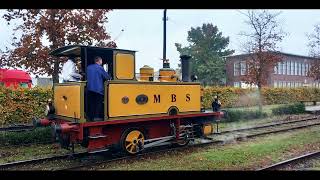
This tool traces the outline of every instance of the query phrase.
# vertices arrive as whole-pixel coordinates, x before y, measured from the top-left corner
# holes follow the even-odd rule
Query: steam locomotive
[[[154,69],[148,66],[144,66],[140,69],[140,73],[135,73],[135,51],[128,50],[77,45],[71,45],[56,49],[49,54],[58,57],[71,56],[78,57],[81,62],[81,71],[86,75],[86,67],[94,62],[94,56],[100,56],[103,60],[103,64],[106,64],[112,80],[105,82],[104,87],[104,116],[103,121],[89,121],[86,115],[88,104],[87,105],[86,86],[87,82],[85,77],[83,81],[77,82],[71,82],[57,83],[53,84],[54,96],[53,100],[48,100],[46,112],[46,117],[41,119],[34,118],[34,126],[51,126],[54,135],[59,141],[62,147],[69,148],[78,143],[87,148],[88,152],[95,152],[106,151],[112,149],[119,149],[129,154],[135,154],[151,147],[169,144],[180,146],[184,146],[196,138],[205,137],[213,133],[214,129],[213,122],[223,116],[222,112],[205,111],[201,104],[203,97],[202,89],[200,83],[196,81],[195,77],[190,76],[190,56],[180,56],[182,65],[182,78],[181,81],[174,69],[170,68],[169,61],[163,61],[163,68],[159,69],[159,76],[155,77]]]

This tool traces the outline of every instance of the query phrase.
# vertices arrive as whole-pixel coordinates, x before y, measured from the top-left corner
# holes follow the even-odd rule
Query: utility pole
[[[164,14],[163,18],[164,24],[163,29],[164,33],[163,40],[163,68],[170,68],[168,67],[169,65],[168,61],[167,63],[166,54],[166,23],[167,19],[166,12],[167,14],[167,9],[164,9]]]

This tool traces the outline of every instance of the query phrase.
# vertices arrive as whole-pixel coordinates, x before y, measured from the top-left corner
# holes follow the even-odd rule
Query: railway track
[[[221,141],[209,141],[199,144],[195,144],[190,146],[178,147],[169,148],[164,146],[165,147],[156,148],[156,150],[152,150],[152,149],[146,151],[142,153],[138,154],[134,156],[130,155],[122,155],[111,157],[105,157],[104,159],[97,162],[93,161],[89,163],[78,165],[70,167],[55,169],[52,170],[54,171],[59,171],[74,170],[78,170],[82,168],[86,168],[100,165],[102,164],[114,162],[124,160],[131,160],[138,159],[144,156],[148,155],[152,155],[161,153],[166,152],[171,152],[179,150],[189,149],[191,147],[198,147],[210,145],[216,145],[221,144],[221,145],[225,142]]]
[[[298,122],[303,122],[311,120],[315,120],[319,118],[320,116],[313,116],[315,117],[311,117],[295,120],[289,120],[281,121],[276,123],[272,123],[260,126],[256,126],[247,128],[244,128],[232,130],[227,130],[217,133],[214,134],[218,134],[222,135],[228,133],[240,132],[244,131],[260,129],[265,128],[277,126],[282,125],[288,124],[292,124]]]
[[[258,171],[271,170],[275,170],[283,168],[287,166],[296,164],[302,162],[306,160],[312,159],[320,156],[320,151],[315,151],[317,152],[314,152],[303,155],[296,157],[283,161],[280,162],[257,170]]]
[[[47,161],[52,160],[57,160],[64,159],[72,157],[79,157],[83,156],[88,155],[88,152],[80,152],[76,153],[62,155],[54,156],[40,158],[34,159],[26,160],[11,162],[3,164],[0,165],[0,170],[3,169],[9,168],[15,166],[20,166],[32,163],[38,163]]]
[[[12,132],[18,132],[25,131],[29,131],[34,129],[34,126],[32,125],[16,125],[16,126],[0,127],[0,133],[1,131]]]
[[[320,122],[302,124],[291,127],[283,128],[273,128],[277,125],[287,125],[304,122],[311,121],[318,121],[318,116],[315,117],[302,119],[289,122],[277,123],[272,124],[268,125],[254,127],[242,129],[232,130],[226,132],[220,133],[225,135],[230,134],[237,132],[256,131],[255,133],[248,133],[244,136],[240,136],[233,138],[236,140],[240,140],[244,138],[248,138],[247,139],[274,133],[286,132],[291,130],[300,129],[308,127],[320,125]],[[138,158],[146,155],[152,153],[152,154],[156,153],[160,153],[166,151],[174,151],[179,149],[190,148],[190,146],[185,146],[187,147],[169,148],[151,151],[147,150],[145,152],[135,156],[119,156],[121,157],[113,156],[109,156],[105,159],[101,161],[91,162],[79,165],[69,167],[65,167],[51,170],[59,170],[57,171],[66,170],[71,170],[80,169],[86,167],[86,168],[94,166],[105,163],[107,163],[127,159]],[[3,164],[0,164],[0,170],[9,168],[14,166],[18,166],[28,164],[43,162],[45,161],[65,159],[69,157],[76,157],[74,158],[82,157],[89,154],[86,152],[81,152],[83,153],[70,154],[50,157],[46,158],[34,159],[24,161],[20,161]],[[191,147],[203,146],[217,144],[224,144],[226,141],[219,140],[211,138],[208,138],[212,140],[207,140],[207,142],[191,145]],[[269,128],[272,127],[273,129],[266,131],[259,131],[264,128]],[[94,154],[99,154],[98,152]]]

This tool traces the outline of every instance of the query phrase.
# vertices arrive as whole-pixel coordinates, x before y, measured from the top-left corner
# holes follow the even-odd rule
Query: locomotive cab
[[[75,120],[79,122],[86,122],[86,113],[87,109],[86,84],[87,80],[86,73],[86,67],[89,65],[94,63],[94,58],[99,55],[103,61],[103,66],[107,71],[113,81],[136,81],[135,74],[135,51],[126,50],[109,48],[101,48],[97,47],[85,46],[71,45],[73,46],[67,46],[54,50],[49,54],[58,57],[75,57],[80,59],[80,67],[79,69],[80,73],[84,75],[82,80],[77,82],[68,82],[58,83],[54,84],[54,98],[55,116],[59,118],[63,118],[67,120]],[[107,102],[107,92],[105,94],[104,102]],[[104,85],[108,87],[108,82]],[[105,110],[107,105],[105,104]],[[107,112],[103,113],[107,115]]]

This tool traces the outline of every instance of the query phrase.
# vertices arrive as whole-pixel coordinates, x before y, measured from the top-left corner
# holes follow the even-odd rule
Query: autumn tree
[[[191,73],[197,75],[199,80],[206,85],[219,85],[223,84],[226,77],[225,66],[225,60],[223,56],[231,55],[235,51],[226,48],[229,44],[229,37],[222,36],[222,32],[219,32],[218,28],[209,22],[208,24],[203,24],[202,27],[191,27],[191,29],[188,33],[187,41],[190,43],[187,47],[182,47],[182,45],[178,43],[175,43],[178,52],[182,55],[189,55],[192,57],[191,62]]]
[[[261,90],[263,86],[267,85],[268,80],[270,75],[273,71],[277,63],[282,60],[281,56],[278,52],[279,47],[277,45],[282,41],[285,36],[285,34],[282,30],[278,21],[277,18],[280,12],[276,13],[272,13],[268,11],[264,10],[260,11],[256,10],[251,10],[244,14],[247,19],[245,22],[249,27],[251,31],[239,33],[248,40],[242,45],[242,49],[248,54],[248,58],[245,59],[246,65],[246,75],[241,79],[246,83],[251,85],[255,85],[258,87],[259,99],[259,110],[262,111],[262,103]]]
[[[320,80],[320,24],[316,24],[314,27],[314,29],[313,33],[307,35],[309,40],[308,48],[309,46],[310,50],[310,53],[309,51],[310,56],[315,58],[315,59],[311,64],[310,69],[308,72],[308,76],[311,77],[315,78],[315,80]]]
[[[1,60],[2,65],[13,67],[23,67],[35,74],[45,74],[52,75],[54,84],[60,80],[58,75],[61,69],[62,58],[56,58],[48,55],[50,51],[63,46],[76,44],[87,45],[94,45],[106,47],[116,47],[116,44],[112,41],[110,41],[110,36],[106,31],[105,25],[108,19],[106,15],[111,10],[103,9],[96,9],[92,10],[86,9],[77,10],[65,9],[41,9],[13,10],[9,9],[3,16],[9,25],[14,22],[18,23],[13,30],[14,39],[12,44],[13,48],[7,49],[2,53]],[[22,33],[21,38],[17,38],[17,33]]]

